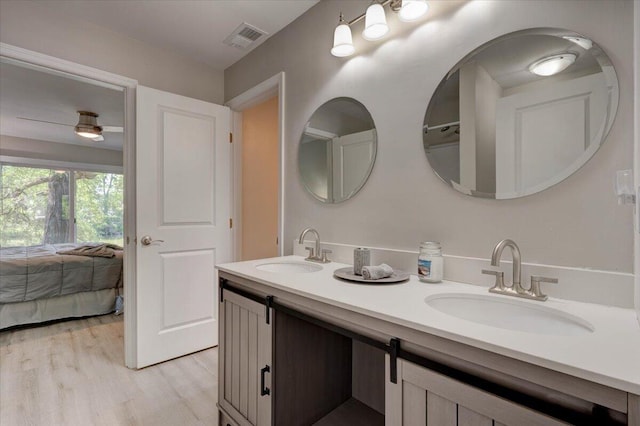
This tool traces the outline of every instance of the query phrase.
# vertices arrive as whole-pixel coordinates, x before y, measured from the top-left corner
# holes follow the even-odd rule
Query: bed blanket
[[[122,251],[115,251],[115,256],[111,258],[56,254],[60,251],[70,250],[76,248],[78,244],[57,244],[29,247],[13,247],[0,249],[0,303],[21,302],[82,292],[121,287],[122,283]]]
[[[112,258],[116,256],[116,250],[122,251],[124,249],[117,245],[111,244],[107,244],[95,243],[93,244],[84,244],[71,249],[59,250],[57,252],[58,254],[77,255],[82,256],[99,257]]]

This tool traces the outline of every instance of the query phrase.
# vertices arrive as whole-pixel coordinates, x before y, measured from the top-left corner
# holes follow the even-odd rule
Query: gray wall
[[[56,161],[123,167],[123,155],[122,151],[110,150],[70,144],[58,143],[0,135],[0,154],[3,156]]]
[[[76,20],[52,13],[46,2],[5,0],[0,0],[0,41],[9,44],[114,73],[137,80],[141,85],[219,104],[223,103],[223,72],[212,69],[208,66],[175,53],[160,49],[93,24]]]
[[[350,20],[364,11],[370,0],[356,1],[323,1],[225,72],[225,97],[230,99],[281,71],[286,71],[285,253],[292,252],[292,241],[305,226],[315,226],[325,241],[393,248],[417,250],[420,240],[441,240],[444,253],[487,258],[498,240],[509,236],[521,245],[524,261],[629,272],[633,269],[632,208],[618,205],[612,186],[615,170],[631,168],[633,147],[633,3],[629,1],[510,1],[432,2],[428,17],[419,24],[404,24],[391,17],[392,32],[384,42],[366,42],[361,39],[362,22],[353,27],[357,55],[341,60],[330,55],[332,36],[340,11]],[[480,45],[502,34],[528,27],[565,27],[594,39],[611,57],[620,80],[620,102],[617,117],[607,141],[588,164],[562,183],[543,192],[522,199],[497,201],[472,198],[454,191],[439,180],[430,168],[423,152],[420,130],[428,102],[443,75],[460,59]],[[337,205],[322,205],[306,193],[298,178],[297,157],[298,141],[304,125],[315,109],[329,99],[341,96],[355,97],[369,109],[376,124],[379,138],[377,160],[368,183],[353,199]]]

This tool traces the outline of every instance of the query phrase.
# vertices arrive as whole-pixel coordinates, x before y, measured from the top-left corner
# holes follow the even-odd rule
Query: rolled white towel
[[[390,277],[394,272],[392,267],[386,264],[382,264],[378,266],[362,266],[362,275],[365,280],[376,280],[384,278]]]

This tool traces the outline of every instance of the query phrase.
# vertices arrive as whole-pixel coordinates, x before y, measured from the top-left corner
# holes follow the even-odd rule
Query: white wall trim
[[[242,206],[241,190],[242,186],[242,111],[258,104],[276,95],[278,96],[279,144],[279,185],[278,204],[279,208],[278,217],[278,255],[283,256],[284,238],[284,205],[285,195],[284,191],[285,171],[285,72],[280,72],[237,96],[224,104],[232,110],[232,127],[234,136],[233,149],[233,167],[232,200],[234,224],[233,235],[233,246],[234,260],[240,260],[242,251],[242,222],[241,218]]]
[[[125,302],[124,333],[125,365],[130,368],[136,368],[136,355],[135,351],[137,339],[136,330],[136,232],[135,153],[136,120],[135,115],[135,98],[136,88],[138,84],[136,80],[62,59],[3,43],[0,43],[0,59],[7,61],[16,61],[31,67],[39,67],[44,71],[54,71],[61,72],[72,78],[107,87],[115,88],[123,91],[125,100],[124,117],[123,169],[125,178],[124,196],[125,200],[124,226],[125,232],[124,259],[124,290]]]
[[[521,271],[523,287],[529,285],[531,275],[539,275],[560,279],[558,284],[543,284],[543,292],[551,297],[582,302],[633,309],[634,274],[628,273],[551,265],[546,265],[523,262]],[[494,277],[481,274],[481,269],[497,269],[490,265],[490,259],[467,257],[444,254],[444,280],[453,281],[488,287],[494,285]],[[413,251],[369,247],[371,251],[371,264],[386,263],[393,267],[416,275],[418,251]],[[342,263],[353,264],[353,249],[358,246],[323,242],[322,247],[332,249],[331,260]],[[498,269],[504,271],[505,281],[510,284],[512,271],[509,255],[505,254]],[[306,247],[313,247],[315,241],[306,241],[300,245],[296,239],[293,244],[294,254],[307,257]]]
[[[0,155],[0,163],[11,164],[28,167],[50,168],[61,169],[71,169],[75,170],[123,174],[123,166],[104,165],[89,163],[72,162],[52,160],[40,159],[25,157],[19,157]]]
[[[636,1],[633,5],[634,7],[634,84],[635,88],[634,103],[635,119],[634,126],[635,130],[634,159],[634,170],[636,193],[636,204],[634,207],[634,261],[635,283],[635,308],[638,321],[640,324],[640,3]]]

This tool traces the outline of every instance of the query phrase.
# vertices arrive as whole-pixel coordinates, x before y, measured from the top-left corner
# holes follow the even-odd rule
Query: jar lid
[[[436,242],[428,241],[426,242],[422,242],[420,245],[421,248],[434,249],[441,249],[441,245],[440,242]]]

